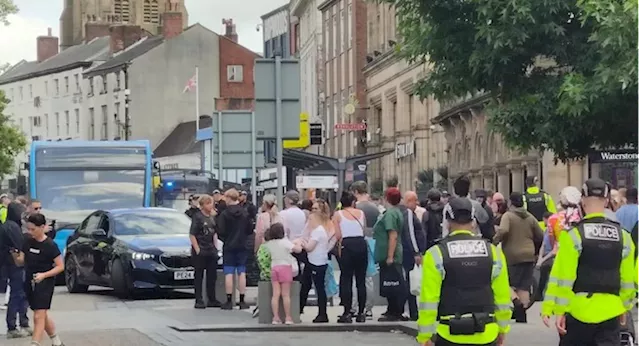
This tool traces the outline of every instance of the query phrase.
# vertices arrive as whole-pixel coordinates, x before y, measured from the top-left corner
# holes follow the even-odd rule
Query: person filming
[[[62,256],[56,244],[46,235],[47,221],[43,214],[30,214],[26,220],[28,233],[21,250],[15,249],[15,262],[19,265],[24,265],[26,275],[25,290],[30,308],[34,311],[34,325],[31,346],[40,346],[45,330],[51,341],[53,346],[59,346],[63,345],[56,333],[54,323],[47,313],[50,309],[55,286],[55,277],[64,271]]]

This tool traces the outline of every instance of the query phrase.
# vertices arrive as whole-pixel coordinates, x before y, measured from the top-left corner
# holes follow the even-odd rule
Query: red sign
[[[340,123],[334,125],[334,129],[338,130],[357,131],[361,131],[366,130],[368,124],[364,123]]]

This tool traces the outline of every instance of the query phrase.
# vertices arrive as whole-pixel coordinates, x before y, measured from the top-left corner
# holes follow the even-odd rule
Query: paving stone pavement
[[[114,297],[108,290],[91,291],[86,294],[69,294],[64,287],[56,289],[51,313],[61,335],[67,346],[79,345],[106,346],[114,345],[157,346],[194,346],[218,344],[244,346],[264,345],[266,339],[270,346],[297,346],[302,343],[308,346],[327,346],[392,345],[396,346],[415,345],[414,339],[403,334],[386,333],[334,332],[179,332],[169,326],[184,328],[197,325],[257,325],[257,319],[251,318],[250,311],[224,311],[217,309],[193,310],[193,299],[191,295],[183,295],[124,301]],[[557,345],[558,339],[554,329],[545,328],[539,317],[539,304],[535,304],[528,312],[529,324],[515,324],[507,338],[506,345],[529,346],[542,346]],[[4,335],[0,335],[0,346],[28,345],[28,339],[5,340]],[[317,313],[317,307],[307,307],[302,317],[303,323],[308,323]],[[330,319],[334,321],[341,312],[341,308],[337,306],[328,309]],[[383,311],[384,307],[374,307],[374,315],[379,316]],[[0,334],[6,333],[5,324],[0,322]],[[48,339],[42,345],[49,345]],[[414,327],[414,322],[407,325]]]

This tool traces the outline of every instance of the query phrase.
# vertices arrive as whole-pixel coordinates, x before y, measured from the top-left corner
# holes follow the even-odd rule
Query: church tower
[[[64,0],[64,7],[60,19],[60,29],[61,49],[65,49],[83,42],[86,36],[86,25],[91,24],[101,26],[106,26],[118,24],[131,24],[138,25],[143,29],[154,35],[162,34],[162,28],[161,17],[166,12],[178,12],[182,13],[184,27],[188,26],[188,14],[184,4],[185,0]]]

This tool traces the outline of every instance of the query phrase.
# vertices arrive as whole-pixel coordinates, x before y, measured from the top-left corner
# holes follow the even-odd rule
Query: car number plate
[[[174,279],[177,280],[190,280],[194,279],[194,271],[177,271],[179,272],[174,272]]]

